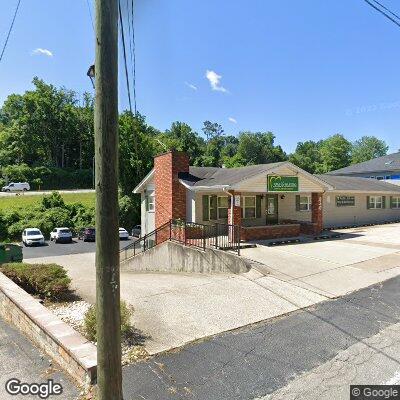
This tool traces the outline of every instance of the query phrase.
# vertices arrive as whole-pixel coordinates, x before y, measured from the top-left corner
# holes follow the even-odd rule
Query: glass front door
[[[278,195],[274,194],[275,195],[268,194],[266,197],[266,221],[267,225],[270,224],[274,224],[278,223]]]

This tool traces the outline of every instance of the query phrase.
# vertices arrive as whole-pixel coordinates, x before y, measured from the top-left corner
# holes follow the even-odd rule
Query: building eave
[[[153,178],[154,172],[154,168],[153,168],[138,185],[133,189],[132,193],[137,194],[142,192],[143,191],[142,188],[147,184],[149,180]]]

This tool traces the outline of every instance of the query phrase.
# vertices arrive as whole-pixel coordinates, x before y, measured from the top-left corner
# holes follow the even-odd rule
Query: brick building
[[[381,181],[356,177],[325,175],[312,175],[289,162],[282,162],[234,168],[191,167],[186,153],[171,151],[155,157],[154,168],[135,189],[134,193],[141,194],[142,203],[141,216],[142,236],[150,232],[173,219],[207,225],[212,224],[231,224],[241,226],[241,240],[253,240],[258,239],[297,236],[302,233],[309,234],[319,234],[323,228],[339,226],[349,226],[400,220],[400,187]]]

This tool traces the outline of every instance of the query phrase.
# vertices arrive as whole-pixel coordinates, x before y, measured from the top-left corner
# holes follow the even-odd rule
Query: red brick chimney
[[[186,188],[178,181],[178,173],[189,173],[189,158],[186,153],[173,150],[155,157],[154,162],[155,200],[155,227],[157,228],[171,219],[186,219]]]

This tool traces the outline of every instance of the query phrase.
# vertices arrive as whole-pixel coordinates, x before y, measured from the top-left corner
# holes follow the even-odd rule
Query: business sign
[[[351,206],[355,206],[355,197],[353,196],[347,196],[343,195],[341,196],[336,196],[336,206],[339,207]]]
[[[267,188],[269,192],[299,192],[299,182],[297,176],[287,176],[269,175],[267,178]]]

